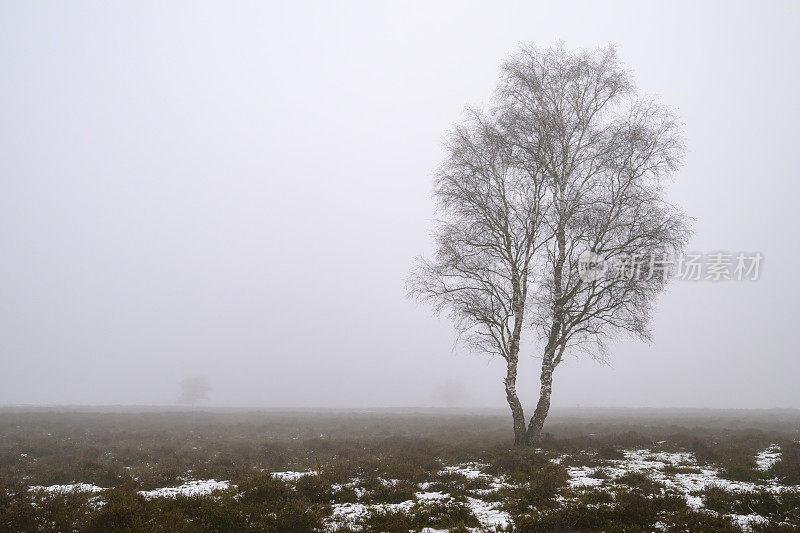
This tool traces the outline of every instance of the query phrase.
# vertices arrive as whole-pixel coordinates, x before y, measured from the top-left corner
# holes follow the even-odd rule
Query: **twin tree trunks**
[[[535,412],[527,428],[523,409],[515,390],[516,370],[510,370],[506,379],[506,392],[508,402],[511,408],[514,427],[514,445],[519,446],[537,445],[540,441],[543,425],[550,407],[550,399],[552,387],[552,369],[542,373],[540,396]]]
[[[558,358],[555,358],[555,346],[548,346],[545,351],[540,377],[540,388],[539,399],[534,413],[527,427],[523,408],[517,394],[516,387],[518,356],[518,346],[513,359],[508,361],[505,385],[507,401],[511,409],[514,429],[514,445],[519,446],[537,445],[541,441],[543,427],[550,408],[553,375],[555,367],[560,361],[564,349],[559,350]]]
[[[544,351],[540,376],[540,386],[539,399],[532,418],[526,428],[523,408],[516,392],[516,381],[520,338],[524,315],[524,300],[527,290],[519,290],[518,276],[516,270],[512,269],[512,279],[515,319],[507,363],[506,394],[514,423],[515,445],[520,446],[536,445],[540,442],[543,428],[550,407],[554,369],[561,360],[566,344],[563,334],[564,318],[563,300],[564,290],[562,284],[567,253],[565,217],[558,217],[555,231],[557,253],[553,269],[553,294],[554,300],[552,316],[552,322]],[[562,195],[557,195],[556,205],[563,206]],[[521,279],[528,279],[526,270]]]
[[[560,360],[563,350],[560,351],[558,360],[554,360],[558,336],[561,326],[560,313],[556,313],[557,320],[553,324],[543,359],[540,377],[540,395],[534,414],[527,427],[523,408],[516,391],[517,370],[519,357],[520,339],[524,317],[524,306],[520,302],[522,295],[519,286],[517,273],[515,271],[512,275],[512,283],[516,305],[514,305],[515,317],[507,361],[507,374],[505,380],[506,397],[512,413],[515,446],[524,446],[535,445],[540,442],[544,423],[550,408],[553,372],[556,365]],[[563,262],[563,258],[557,263],[558,277],[560,280]],[[563,257],[563,246],[559,256]]]

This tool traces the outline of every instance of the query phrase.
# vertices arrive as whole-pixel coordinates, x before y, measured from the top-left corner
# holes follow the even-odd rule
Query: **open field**
[[[186,411],[146,409],[90,410],[8,408],[0,411],[0,531],[371,531],[797,531],[800,525],[800,411],[556,410],[547,424],[548,435],[540,449],[513,449],[509,417],[504,412],[422,411],[302,411],[230,410]]]

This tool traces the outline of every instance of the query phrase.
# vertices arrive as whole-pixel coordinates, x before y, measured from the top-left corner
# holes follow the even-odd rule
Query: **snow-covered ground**
[[[34,491],[43,491],[48,493],[57,494],[76,492],[91,492],[95,493],[105,490],[104,488],[91,484],[83,483],[73,483],[71,484],[65,484],[46,486],[33,486],[29,487],[29,490]]]
[[[229,481],[219,481],[211,479],[209,480],[197,480],[189,481],[177,487],[167,487],[146,491],[139,491],[139,493],[146,498],[171,497],[185,496],[189,497],[204,496],[218,490],[224,490],[230,487]]]
[[[686,496],[689,505],[696,508],[702,505],[702,499],[691,494],[711,486],[715,486],[731,491],[745,491],[762,490],[781,491],[787,488],[772,480],[759,484],[748,482],[730,480],[720,477],[718,469],[699,466],[693,455],[687,452],[652,452],[646,449],[625,451],[625,459],[607,461],[608,465],[601,468],[584,466],[578,467],[567,467],[570,487],[589,487],[601,485],[608,480],[593,475],[599,470],[611,478],[617,478],[628,473],[646,473],[650,478],[682,493]],[[663,470],[666,466],[688,467],[689,472],[668,473]]]
[[[717,469],[699,465],[691,452],[664,452],[641,449],[624,451],[624,459],[606,461],[605,466],[566,466],[569,477],[568,486],[574,489],[593,489],[606,483],[613,484],[615,479],[630,473],[641,473],[683,495],[693,509],[703,508],[703,500],[697,493],[713,485],[729,491],[743,491],[766,490],[777,492],[795,488],[783,486],[771,479],[760,484],[725,479]],[[500,477],[490,476],[484,472],[486,465],[472,462],[442,467],[441,474],[453,473],[462,475],[468,479],[483,479],[491,488],[473,491],[477,497],[467,497],[467,503],[486,530],[497,526],[503,527],[511,523],[511,517],[494,503],[483,501],[480,497],[509,485]],[[388,511],[409,510],[415,501],[409,500],[398,504],[334,504],[330,523],[357,528],[359,523],[371,510]],[[755,457],[759,468],[766,469],[780,458],[780,448],[774,444]],[[424,492],[431,484],[423,483],[415,497],[417,501],[450,499],[450,495],[440,492]],[[755,523],[767,521],[762,516],[754,515],[734,515],[729,517],[746,529]],[[667,471],[666,467],[677,467],[677,471]],[[552,461],[557,463],[566,457],[559,457]]]
[[[426,482],[419,485],[420,491],[415,493],[414,499],[394,504],[370,504],[354,503],[334,504],[332,516],[328,520],[329,525],[333,528],[337,526],[347,526],[352,529],[358,530],[361,522],[371,511],[384,512],[396,512],[409,511],[416,502],[437,501],[447,502],[452,499],[451,495],[440,491],[427,491],[431,484]],[[478,498],[466,497],[466,503],[481,524],[477,531],[493,530],[497,526],[504,527],[511,523],[511,517],[504,511],[497,509],[498,504],[491,502],[486,502]],[[460,474],[469,479],[482,478],[491,488],[474,491],[484,495],[507,485],[502,479],[484,473],[482,469],[485,465],[473,462],[443,467],[439,474]],[[428,528],[423,531],[431,533],[437,530]],[[383,480],[389,485],[395,480]],[[358,493],[363,493],[363,489],[355,488]],[[352,482],[347,486],[353,486]]]
[[[218,490],[223,490],[229,488],[229,482],[212,480],[197,480],[189,481],[179,486],[173,487],[165,487],[147,491],[139,491],[140,494],[147,498],[184,496],[193,497],[206,495]],[[43,491],[48,493],[59,494],[75,492],[87,492],[98,493],[107,489],[92,484],[80,483],[74,483],[46,486],[31,486],[28,490],[35,491]]]
[[[488,477],[482,470],[486,466],[479,463],[471,462],[453,466],[447,466],[442,469],[440,473],[447,474],[459,474],[464,476],[469,479],[483,478]]]
[[[474,462],[471,462],[458,465],[444,467],[439,474],[458,474],[462,475],[468,479],[482,479],[490,487],[487,489],[478,489],[474,491],[476,494],[485,495],[498,490],[503,487],[509,485],[502,478],[488,475],[482,471],[488,466]]]
[[[372,510],[386,512],[399,512],[408,511],[416,503],[415,500],[408,500],[403,502],[394,504],[367,504],[355,503],[333,504],[333,513],[329,520],[330,525],[347,525],[354,529],[358,529],[360,520],[366,517]],[[440,500],[449,497],[438,492],[424,493],[425,492],[414,495],[421,501]]]
[[[599,469],[595,467],[566,467],[570,478],[568,482],[572,488],[595,487],[629,473],[642,473],[654,480],[682,494],[693,509],[703,508],[703,500],[696,493],[709,487],[716,486],[728,491],[738,492],[762,490],[777,492],[798,488],[780,485],[774,480],[769,480],[759,484],[748,482],[728,480],[720,476],[718,469],[699,466],[693,454],[686,452],[652,452],[646,449],[625,451],[625,459],[608,461],[608,465]],[[766,470],[780,458],[780,448],[776,444],[756,454],[756,461],[760,469]],[[766,518],[756,514],[749,515],[730,515],[744,530],[756,523],[767,522]],[[687,472],[664,472],[667,466],[686,467]],[[599,470],[603,472],[607,479],[594,477]]]
[[[274,472],[271,474],[275,477],[284,481],[295,481],[302,477],[313,474],[313,472],[305,471],[285,471],[281,472]]]
[[[420,492],[415,494],[415,500],[409,500],[394,504],[368,504],[354,503],[334,504],[332,516],[328,520],[330,526],[347,526],[358,531],[360,522],[372,511],[385,512],[396,512],[409,511],[418,501],[447,501],[451,499],[449,494],[438,492]],[[480,530],[493,529],[497,526],[504,527],[511,522],[510,516],[503,511],[496,509],[495,505],[476,498],[468,497],[466,503],[481,524]],[[435,531],[430,528],[425,531]]]
[[[767,470],[780,459],[781,453],[780,445],[773,444],[769,447],[756,455],[756,462],[759,469],[763,470]]]
[[[699,464],[691,452],[656,452],[645,449],[625,451],[623,459],[609,460],[601,466],[567,466],[568,486],[574,490],[593,490],[606,484],[614,484],[616,479],[630,473],[641,473],[684,496],[691,508],[702,509],[704,500],[697,493],[713,485],[729,491],[745,491],[764,490],[777,492],[799,488],[779,485],[776,480],[768,480],[758,484],[724,479],[717,469]],[[503,478],[485,473],[487,466],[479,463],[470,462],[442,467],[438,474],[459,474],[470,480],[480,479],[486,488],[473,490],[464,501],[481,523],[479,530],[489,530],[511,524],[511,517],[504,511],[500,510],[498,502],[487,502],[482,498],[510,484]],[[409,511],[416,503],[433,501],[450,502],[453,496],[445,492],[433,491],[433,483],[421,483],[412,500],[391,504],[340,503],[332,505],[332,514],[327,521],[330,528],[346,526],[357,530],[371,511],[396,512]],[[187,480],[183,485],[138,492],[147,498],[186,496],[190,497],[207,495],[219,490],[231,488],[229,481],[205,480]],[[31,486],[30,490],[51,493],[87,492],[98,493],[106,489],[95,485],[82,483],[46,486]],[[766,470],[781,458],[779,445],[772,445],[756,455],[755,459],[759,469]],[[730,517],[746,530],[755,523],[766,521],[762,516],[754,515],[735,515]],[[315,472],[284,471],[272,473],[276,478],[292,483],[306,475],[316,475]],[[336,491],[346,486],[353,489],[360,498],[365,492],[362,479],[354,478],[345,483],[333,486]],[[394,485],[398,480],[382,480],[385,485]],[[553,459],[557,464],[568,456]]]
[[[488,503],[482,500],[476,498],[468,497],[467,501],[474,515],[476,516],[483,526],[493,529],[497,526],[504,528],[511,523],[511,518],[509,514],[496,508],[497,504]]]

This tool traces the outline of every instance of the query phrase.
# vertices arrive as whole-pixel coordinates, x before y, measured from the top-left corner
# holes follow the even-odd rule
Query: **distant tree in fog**
[[[444,218],[435,228],[436,255],[432,261],[420,260],[410,280],[411,294],[433,302],[437,311],[447,310],[458,328],[483,352],[502,356],[507,361],[506,394],[514,421],[515,443],[523,445],[538,442],[549,410],[554,370],[567,352],[587,352],[602,358],[606,339],[619,332],[649,339],[648,322],[655,299],[668,280],[668,267],[656,271],[653,261],[638,265],[635,275],[583,276],[580,267],[586,257],[604,265],[644,258],[674,258],[684,247],[690,233],[684,215],[665,200],[660,181],[675,171],[684,152],[676,121],[667,109],[636,97],[631,76],[618,65],[614,48],[574,54],[559,46],[543,50],[523,46],[503,67],[501,81],[488,117],[476,113],[451,136],[445,162],[435,179],[433,196]],[[540,396],[527,428],[515,388],[520,340],[528,329],[541,346]]]
[[[192,376],[182,380],[180,384],[181,391],[177,401],[178,404],[189,405],[195,405],[203,401],[208,399],[208,396],[212,389],[211,386],[205,378],[201,376]]]
[[[437,384],[433,391],[432,398],[437,405],[443,405],[447,407],[463,406],[470,398],[470,393],[468,389],[461,381],[449,380]]]

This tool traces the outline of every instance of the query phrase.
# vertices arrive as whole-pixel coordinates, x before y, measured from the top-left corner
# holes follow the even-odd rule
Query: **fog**
[[[798,330],[798,127],[800,5],[792,3],[616,3],[612,8],[589,3],[207,3],[5,2],[0,10],[0,405],[174,405],[181,381],[188,376],[203,376],[210,384],[209,406],[320,407],[389,407],[438,405],[441,389],[460,389],[464,407],[504,407],[504,364],[458,346],[449,320],[406,298],[404,284],[415,255],[431,252],[432,175],[443,156],[442,142],[467,105],[487,105],[503,61],[522,41],[547,46],[562,41],[571,50],[616,43],[621,61],[633,74],[641,91],[674,108],[683,123],[688,154],[668,193],[694,219],[691,251],[759,251],[765,256],[759,281],[673,281],[653,317],[654,343],[622,339],[611,346],[608,364],[571,356],[555,373],[554,406],[800,408]],[[527,407],[537,400],[537,346],[523,347],[518,390]]]

